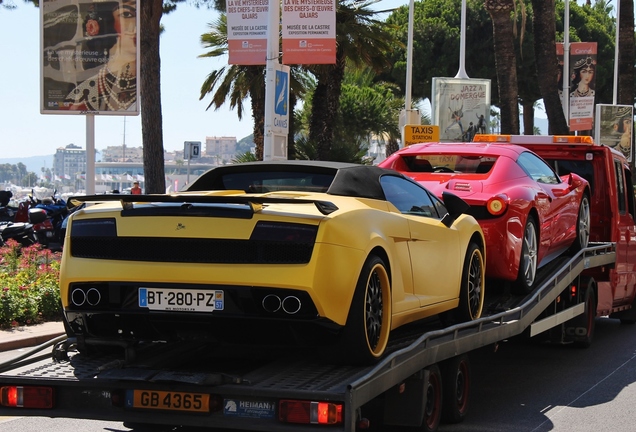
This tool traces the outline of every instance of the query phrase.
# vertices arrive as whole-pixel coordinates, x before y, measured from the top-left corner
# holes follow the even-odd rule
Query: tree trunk
[[[554,0],[532,0],[533,13],[534,43],[535,54],[538,76],[539,87],[548,119],[550,134],[569,135],[570,131],[564,114],[561,99],[558,92],[558,62],[556,54],[556,41],[555,37],[556,29],[555,6]]]
[[[525,135],[534,135],[534,101],[522,101],[523,113],[523,128],[524,126],[523,133]]]
[[[514,8],[514,0],[487,0],[484,4],[493,22],[493,33],[496,68],[500,100],[501,122],[501,133],[508,134],[519,134],[519,119],[518,96],[516,65],[516,57],[514,47],[513,21],[511,15]]]
[[[635,57],[634,24],[634,0],[620,0],[619,46],[619,59],[618,70],[619,74],[618,87],[618,103],[625,105],[634,105],[634,71]]]
[[[292,160],[296,159],[295,144],[295,129],[296,121],[294,113],[295,106],[297,102],[297,98],[296,94],[292,91],[290,91],[289,96],[289,123],[288,127],[287,150],[287,159]]]
[[[339,102],[345,67],[345,56],[341,49],[338,49],[336,56],[337,57],[336,64],[327,68],[327,72],[322,73],[318,77],[318,83],[314,92],[312,103],[312,109],[309,130],[309,141],[316,145],[317,155],[318,160],[330,160],[331,147],[334,139],[334,129],[339,106]]]
[[[142,134],[144,167],[145,193],[154,194],[165,193],[164,149],[163,145],[160,79],[160,53],[159,48],[160,22],[162,15],[162,0],[145,0],[140,2],[141,12],[141,22],[144,27],[140,33],[141,73],[141,85],[140,90],[142,125]]]
[[[251,106],[254,120],[253,135],[256,151],[255,155],[257,160],[261,161],[263,160],[264,140],[264,133],[265,121],[264,117],[265,109],[265,102],[263,98],[251,97]]]

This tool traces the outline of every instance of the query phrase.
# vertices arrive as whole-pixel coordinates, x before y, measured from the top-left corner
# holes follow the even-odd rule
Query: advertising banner
[[[577,42],[575,43],[570,43],[569,74],[569,119],[570,131],[585,131],[593,129],[594,117],[595,85],[595,72],[597,60],[597,42]],[[562,70],[564,51],[563,43],[557,43],[557,57]],[[557,79],[562,81],[561,70]],[[563,87],[561,84],[560,90],[562,93]]]
[[[84,114],[88,113],[126,115],[139,115],[139,93],[136,79],[139,69],[139,52],[137,42],[137,31],[139,24],[136,0],[95,1],[79,0],[41,0],[41,105],[40,110],[42,114]]]
[[[628,105],[612,105],[598,104],[596,107],[596,116],[597,120],[595,130],[595,142],[614,148],[623,153],[629,162],[633,162],[633,130],[634,124],[633,107]]]
[[[284,64],[336,64],[336,0],[283,0],[282,21],[282,48]]]
[[[476,133],[484,134],[489,132],[491,92],[491,80],[480,79],[444,78],[434,77],[432,84],[432,123],[439,126],[440,142],[454,142],[471,141]]]
[[[227,33],[229,56],[228,64],[245,65],[266,65],[267,49],[269,0],[227,0]]]

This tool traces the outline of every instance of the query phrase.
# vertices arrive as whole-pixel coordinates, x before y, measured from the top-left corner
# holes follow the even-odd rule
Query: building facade
[[[86,150],[74,144],[70,144],[65,147],[57,149],[53,159],[53,173],[55,177],[55,180],[73,180],[82,173],[85,173],[87,161]]]
[[[236,137],[231,137],[227,136],[221,137],[212,136],[206,137],[204,153],[203,156],[206,158],[211,158],[216,160],[216,165],[222,165],[230,163],[236,155],[236,151],[237,141]]]

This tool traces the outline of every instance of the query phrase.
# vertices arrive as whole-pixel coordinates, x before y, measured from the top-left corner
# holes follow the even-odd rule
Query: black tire
[[[442,421],[449,423],[461,423],[465,418],[468,411],[471,380],[471,370],[468,355],[463,354],[444,361],[441,366],[443,388]]]
[[[426,402],[421,430],[427,432],[436,432],[441,421],[443,402],[443,382],[441,372],[438,366],[434,364],[429,367],[429,378],[426,387]]]
[[[577,222],[576,238],[571,248],[572,252],[577,252],[583,249],[587,248],[589,242],[591,218],[590,213],[590,206],[588,194],[586,192],[581,200]]]
[[[512,285],[513,291],[517,294],[528,294],[532,291],[534,283],[536,279],[537,267],[538,266],[537,257],[539,241],[537,227],[537,223],[533,216],[528,216],[524,230],[521,255],[520,260],[517,279]]]
[[[346,325],[343,330],[340,345],[341,353],[345,356],[342,360],[346,363],[357,364],[371,364],[379,360],[385,353],[388,343],[391,325],[392,304],[390,283],[387,268],[383,260],[377,256],[371,254],[364,264],[357,282]]]
[[[460,300],[459,305],[455,312],[456,318],[459,322],[471,321],[480,318],[483,309],[484,301],[485,277],[485,269],[484,256],[483,252],[477,244],[471,242],[468,246],[464,262],[460,291]]]
[[[588,277],[581,277],[581,288],[584,287],[585,291],[583,294],[585,303],[585,312],[579,316],[571,320],[574,325],[572,329],[574,336],[574,345],[578,348],[589,348],[592,344],[594,334],[596,313],[597,305],[594,280]]]

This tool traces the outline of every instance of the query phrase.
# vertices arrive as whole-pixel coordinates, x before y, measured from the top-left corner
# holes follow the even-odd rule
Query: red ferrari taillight
[[[0,388],[0,405],[8,407],[27,408],[38,408],[49,409],[53,407],[54,393],[52,388],[48,387],[14,386],[6,386]]]
[[[498,216],[502,214],[506,211],[508,204],[508,197],[504,195],[498,195],[489,199],[486,205],[488,212],[494,216]]]
[[[343,406],[341,403],[292,400],[281,400],[279,404],[279,420],[287,423],[328,425],[341,424],[343,420],[342,418]]]

